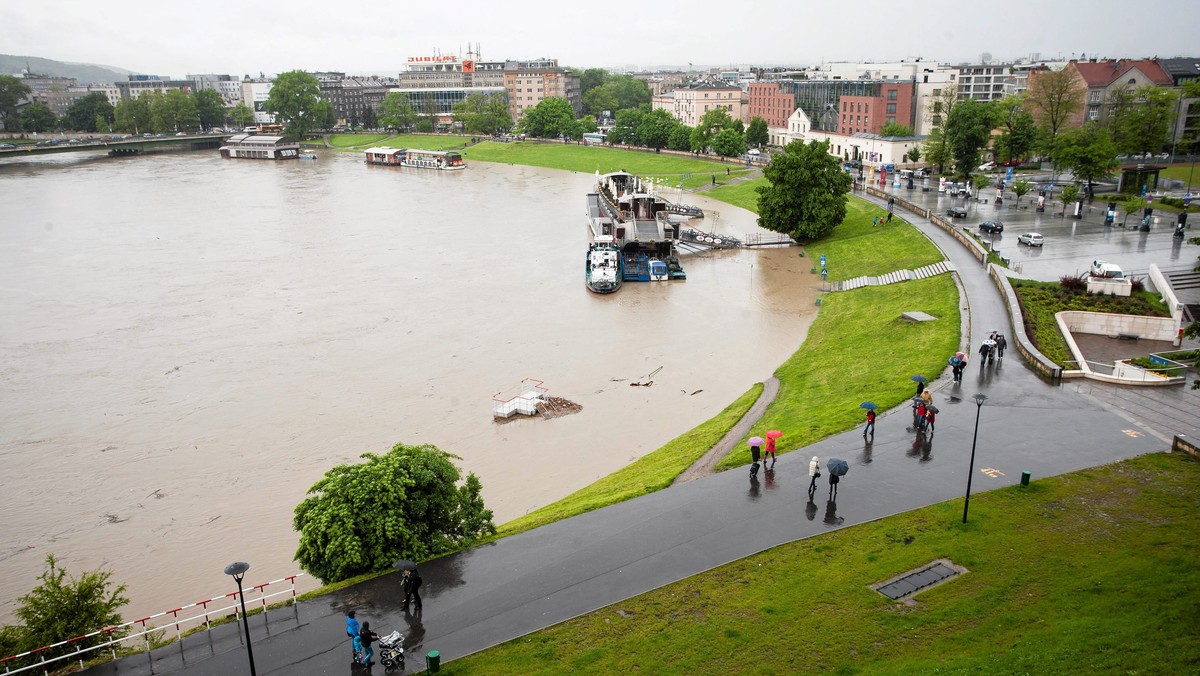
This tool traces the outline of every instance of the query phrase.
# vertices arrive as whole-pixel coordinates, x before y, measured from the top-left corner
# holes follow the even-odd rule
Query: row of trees
[[[1108,99],[1106,118],[1077,125],[1071,123],[1082,114],[1086,89],[1069,71],[1049,71],[1032,78],[1027,92],[992,102],[958,100],[955,88],[948,88],[930,104],[935,126],[928,136],[923,153],[926,160],[940,170],[954,165],[960,175],[968,176],[978,163],[982,151],[998,129],[993,146],[997,159],[1004,162],[1020,162],[1035,154],[1048,158],[1056,167],[1071,170],[1079,180],[1092,182],[1106,176],[1119,165],[1117,154],[1142,154],[1159,151],[1169,145],[1171,129],[1177,113],[1178,91],[1150,84],[1116,90]],[[1200,97],[1200,83],[1189,83],[1184,86],[1184,97]]]

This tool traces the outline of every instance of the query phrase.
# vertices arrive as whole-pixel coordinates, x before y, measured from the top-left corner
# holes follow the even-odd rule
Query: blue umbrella
[[[957,366],[963,364],[963,359],[956,355],[949,358],[948,363],[953,366]]]
[[[878,408],[874,402],[867,401],[860,404],[860,408],[870,410],[874,410]]]
[[[928,380],[924,376],[920,375],[913,375],[910,379],[915,382],[925,383]]]
[[[827,463],[827,467],[830,473],[836,476],[844,476],[848,471],[848,462],[839,458],[830,458]]]

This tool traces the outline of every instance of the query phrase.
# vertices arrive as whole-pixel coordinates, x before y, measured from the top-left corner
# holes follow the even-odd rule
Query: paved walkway
[[[779,380],[773,376],[764,381],[764,388],[758,399],[740,420],[715,445],[690,467],[677,477],[672,485],[679,485],[712,474],[715,470],[717,463],[724,457],[748,434],[752,426],[761,419],[769,405],[775,400],[779,387]]]
[[[977,412],[969,407],[976,392],[989,396],[979,415],[975,492],[1014,485],[1026,469],[1036,479],[1164,449],[1166,444],[1133,414],[1116,414],[1104,401],[1071,388],[1047,384],[1012,354],[992,368],[970,366],[962,384],[943,387],[933,395],[941,410],[935,435],[923,437],[904,431],[905,416],[881,416],[872,443],[854,429],[780,458],[777,469],[750,483],[742,470],[715,474],[424,564],[424,615],[404,614],[398,577],[389,575],[251,620],[258,674],[346,674],[348,648],[342,613],[353,607],[381,633],[397,627],[406,635],[410,673],[424,665],[417,657],[434,648],[452,660],[781,544],[962,496]],[[235,625],[224,625],[210,635],[201,634],[153,652],[154,673],[224,674],[245,672],[246,656]],[[969,298],[970,344],[977,344],[985,331],[1008,325],[1004,306],[981,265],[947,234],[914,216],[910,218],[956,266],[960,283]],[[833,502],[823,486],[814,500],[807,495],[807,460],[812,456],[845,458],[852,465]],[[90,673],[151,674],[143,654],[95,668]]]

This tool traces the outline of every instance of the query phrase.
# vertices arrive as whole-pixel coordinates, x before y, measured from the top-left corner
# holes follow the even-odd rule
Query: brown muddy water
[[[460,456],[462,469],[478,473],[498,524],[551,502],[625,465],[717,413],[797,350],[815,313],[816,278],[794,249],[746,250],[683,258],[687,282],[628,284],[611,297],[588,294],[582,282],[587,236],[583,213],[593,175],[477,162],[457,173],[366,166],[357,154],[325,154],[316,162],[227,161],[207,151],[117,159],[64,157],[0,165],[0,411],[0,513],[4,514],[0,564],[0,621],[10,621],[17,598],[34,587],[49,552],[74,572],[105,567],[130,588],[125,618],[138,617],[230,591],[223,567],[236,559],[252,563],[247,582],[263,583],[295,573],[292,510],[328,468],[398,443],[431,443]],[[490,398],[527,377],[543,380],[551,393],[583,405],[579,414],[496,425]],[[686,194],[683,201],[718,210],[717,230],[734,234],[757,231],[752,213]],[[651,387],[630,387],[656,370]]]

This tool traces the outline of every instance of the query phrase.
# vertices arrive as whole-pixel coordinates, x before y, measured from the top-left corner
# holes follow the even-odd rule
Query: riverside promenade
[[[710,475],[422,565],[424,612],[419,615],[403,613],[399,575],[387,575],[298,605],[249,618],[258,674],[350,674],[343,615],[350,608],[382,635],[396,628],[406,635],[407,673],[423,670],[426,651],[439,650],[443,663],[784,543],[963,496],[976,416],[973,394],[982,393],[989,397],[980,411],[973,493],[1019,484],[1022,471],[1031,471],[1033,480],[1168,448],[1170,419],[1152,427],[1084,392],[1041,380],[1011,348],[1003,361],[988,369],[972,359],[959,386],[944,376],[931,383],[940,414],[935,435],[924,440],[905,430],[910,421],[906,407],[880,416],[873,443],[866,443],[858,428],[781,456],[772,476],[760,473],[761,484],[751,484],[744,469]],[[91,669],[90,674],[227,674],[248,672],[238,625],[228,624],[154,651],[151,657],[137,655]],[[901,213],[936,244],[957,269],[966,317],[963,348],[975,347],[993,328],[1012,334],[1004,304],[982,265],[948,234],[920,218]],[[827,500],[829,486],[823,480],[810,504],[806,464],[812,456],[846,458],[851,468],[839,486],[837,503]]]

